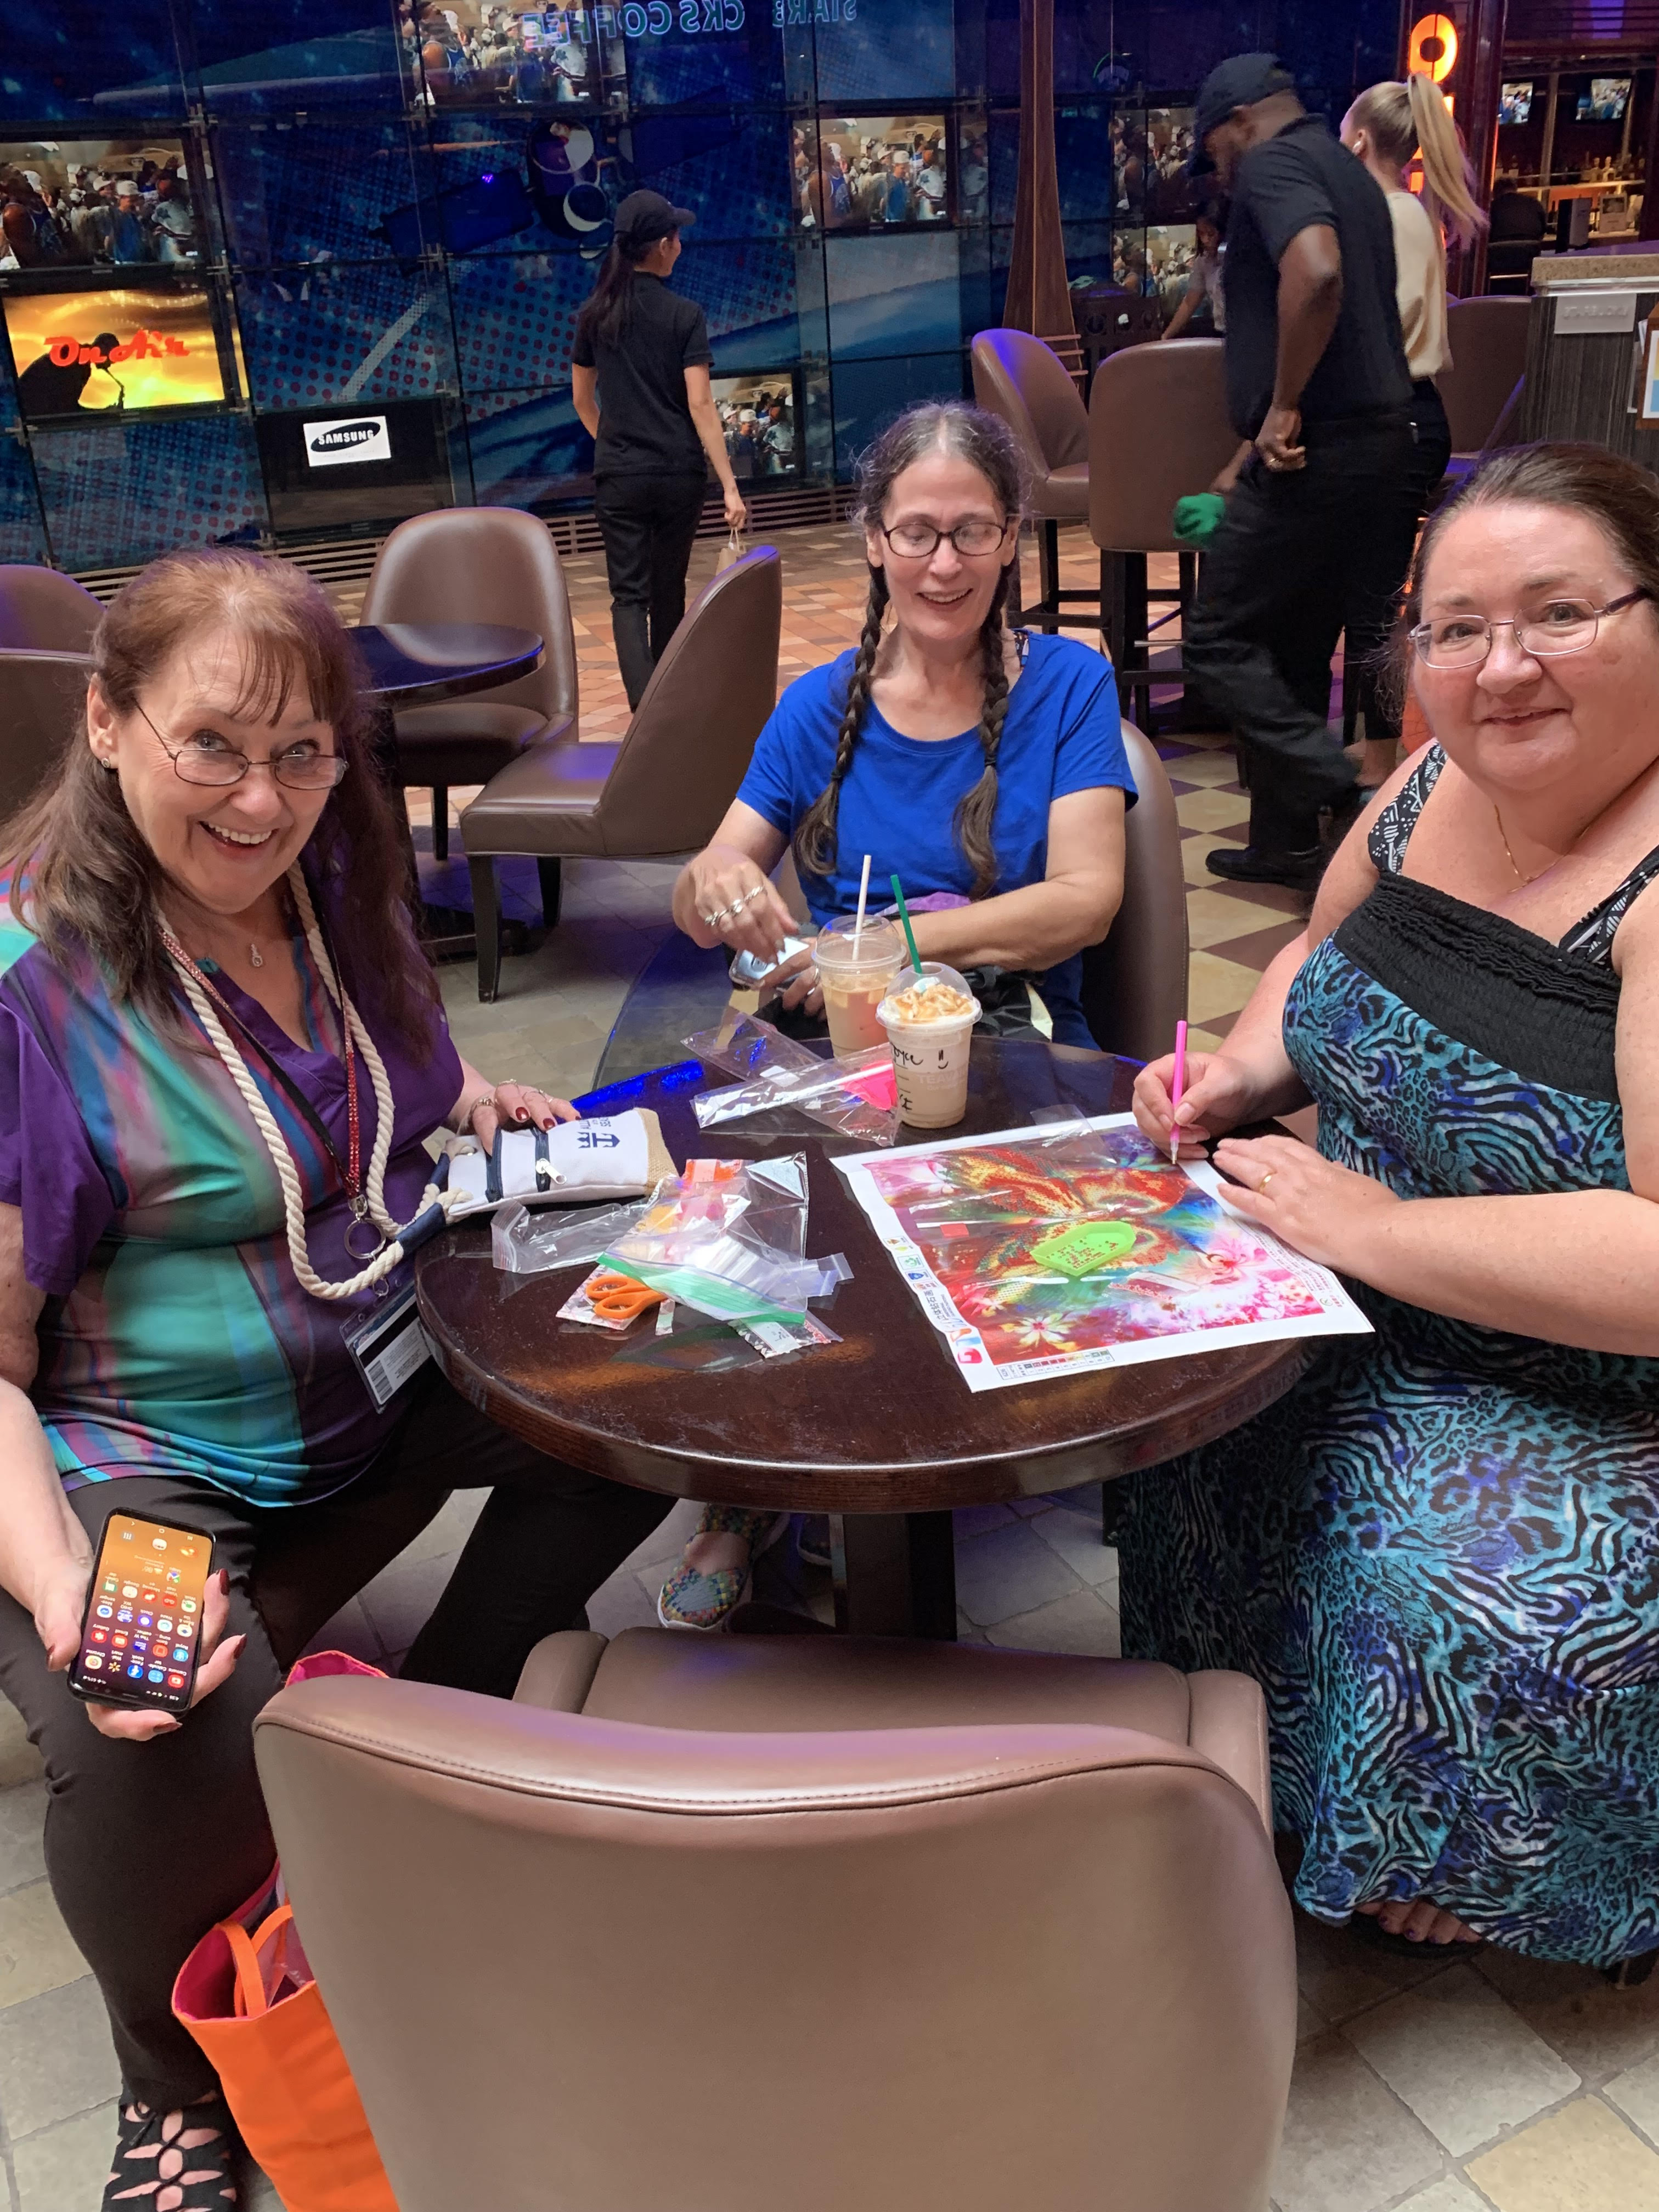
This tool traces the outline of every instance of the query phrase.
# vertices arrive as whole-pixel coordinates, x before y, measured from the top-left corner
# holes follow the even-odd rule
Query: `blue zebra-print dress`
[[[1327,1922],[1376,1899],[1431,1897],[1501,1944],[1538,1957],[1603,1965],[1659,1947],[1659,1361],[1587,1352],[1462,1324],[1351,1285],[1377,1331],[1374,1339],[1334,1339],[1286,1398],[1218,1443],[1132,1480],[1120,1528],[1124,1652],[1193,1668],[1237,1667],[1261,1680],[1269,1700],[1277,1825],[1304,1839],[1297,1899]],[[1404,849],[1444,759],[1431,747],[1370,837],[1378,885],[1299,971],[1286,1003],[1285,1047],[1319,1109],[1321,1152],[1410,1197],[1628,1188],[1613,1050],[1620,982],[1609,963],[1618,920],[1659,870],[1658,852],[1557,945],[1402,874]]]

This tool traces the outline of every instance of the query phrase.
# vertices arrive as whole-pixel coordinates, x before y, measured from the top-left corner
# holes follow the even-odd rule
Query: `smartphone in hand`
[[[199,1656],[206,1591],[213,1569],[213,1539],[202,1530],[143,1518],[117,1509],[108,1514],[100,1536],[76,1654],[69,1671],[69,1687],[78,1697],[138,1709],[183,1712],[190,1704]]]
[[[782,947],[770,961],[747,951],[740,954],[732,962],[730,972],[732,981],[750,988],[758,985],[777,968],[807,948],[813,939],[790,935],[785,939]]]

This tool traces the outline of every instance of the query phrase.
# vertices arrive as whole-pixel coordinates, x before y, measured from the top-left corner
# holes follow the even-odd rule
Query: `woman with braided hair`
[[[794,922],[769,876],[791,848],[816,926],[854,910],[865,854],[874,884],[899,875],[913,912],[919,952],[969,974],[988,1028],[1035,1036],[1027,980],[1037,986],[1058,1042],[1093,1045],[1078,1000],[1079,954],[1106,934],[1122,893],[1124,809],[1136,795],[1121,740],[1114,672],[1097,652],[1077,641],[1010,630],[1006,619],[1021,513],[1018,450],[1000,422],[957,402],[917,408],[899,417],[860,460],[856,515],[870,568],[869,599],[859,647],[790,684],[761,735],[740,791],[711,843],[681,872],[673,906],[678,926],[702,946],[722,943],[774,962]],[[712,1507],[659,1601],[668,1625],[715,1627],[740,1599],[755,1547],[772,1531],[773,1518]],[[822,998],[810,950],[775,968],[769,979],[787,1010],[821,1018]]]

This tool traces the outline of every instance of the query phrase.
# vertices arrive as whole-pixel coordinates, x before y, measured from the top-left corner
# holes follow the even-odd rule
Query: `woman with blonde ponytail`
[[[740,791],[709,845],[683,870],[674,894],[675,921],[698,945],[749,951],[772,964],[767,983],[787,1018],[822,1029],[822,999],[811,949],[780,963],[780,947],[796,926],[770,875],[792,849],[816,927],[855,910],[865,854],[871,855],[872,912],[896,872],[911,905],[919,953],[966,972],[983,1009],[981,1028],[1034,1036],[1027,978],[1036,983],[1059,1042],[1094,1046],[1079,1001],[1080,950],[1104,937],[1122,896],[1125,805],[1134,799],[1110,664],[1082,641],[1009,629],[1022,493],[1018,452],[1004,424],[960,402],[919,407],[898,417],[860,460],[855,519],[869,567],[869,596],[859,647],[792,683],[761,735]],[[781,1528],[771,1514],[711,1506],[657,1601],[665,1626],[719,1628],[743,1595],[754,1555]]]
[[[1397,304],[1413,391],[1411,410],[1416,451],[1413,484],[1419,521],[1434,500],[1451,453],[1450,434],[1435,379],[1451,365],[1447,316],[1446,240],[1467,246],[1488,222],[1475,198],[1473,175],[1449,107],[1430,76],[1415,71],[1407,81],[1378,82],[1362,93],[1342,120],[1340,143],[1359,159],[1385,193],[1394,233]],[[1392,771],[1400,731],[1396,708],[1367,688],[1367,754],[1361,783],[1376,786]],[[1361,659],[1382,648],[1382,633],[1350,625],[1346,651]],[[1425,187],[1420,198],[1407,185],[1407,170],[1420,155]]]

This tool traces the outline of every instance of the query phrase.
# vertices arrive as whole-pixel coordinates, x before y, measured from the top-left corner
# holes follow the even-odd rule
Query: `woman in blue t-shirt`
[[[761,734],[739,793],[710,844],[682,871],[674,897],[676,922],[701,945],[724,944],[770,961],[795,925],[769,876],[791,846],[815,925],[854,910],[864,854],[877,887],[898,874],[912,906],[921,954],[969,971],[992,1025],[1006,1034],[1030,1026],[1026,975],[1037,983],[1059,1042],[1092,1045],[1078,1003],[1078,954],[1105,935],[1121,897],[1124,809],[1135,793],[1121,740],[1114,672],[1099,653],[1073,640],[1009,632],[1004,619],[1018,541],[1019,464],[1012,437],[999,420],[958,403],[916,408],[897,419],[860,463],[858,509],[870,565],[869,599],[860,647],[792,684]],[[819,1018],[823,1003],[809,953],[774,971],[785,1006]]]
[[[1098,653],[1073,640],[1009,633],[1004,613],[1013,580],[1021,501],[1018,450],[1000,422],[964,404],[919,407],[899,418],[860,462],[859,509],[870,567],[870,596],[859,648],[791,684],[761,735],[748,773],[714,841],[681,872],[673,903],[678,926],[702,946],[724,943],[771,962],[794,924],[769,875],[791,847],[815,923],[854,910],[865,853],[876,885],[897,873],[913,904],[919,951],[965,971],[1000,1031],[1030,1026],[1024,976],[1037,981],[1060,1041],[1092,1044],[1077,1000],[1077,956],[1106,934],[1122,895],[1124,810],[1135,791],[1122,745],[1114,672]],[[740,1600],[755,1551],[783,1521],[734,1509],[711,1506],[658,1601],[665,1625],[714,1628]],[[786,1005],[820,1016],[823,1002],[809,950],[774,971]]]

